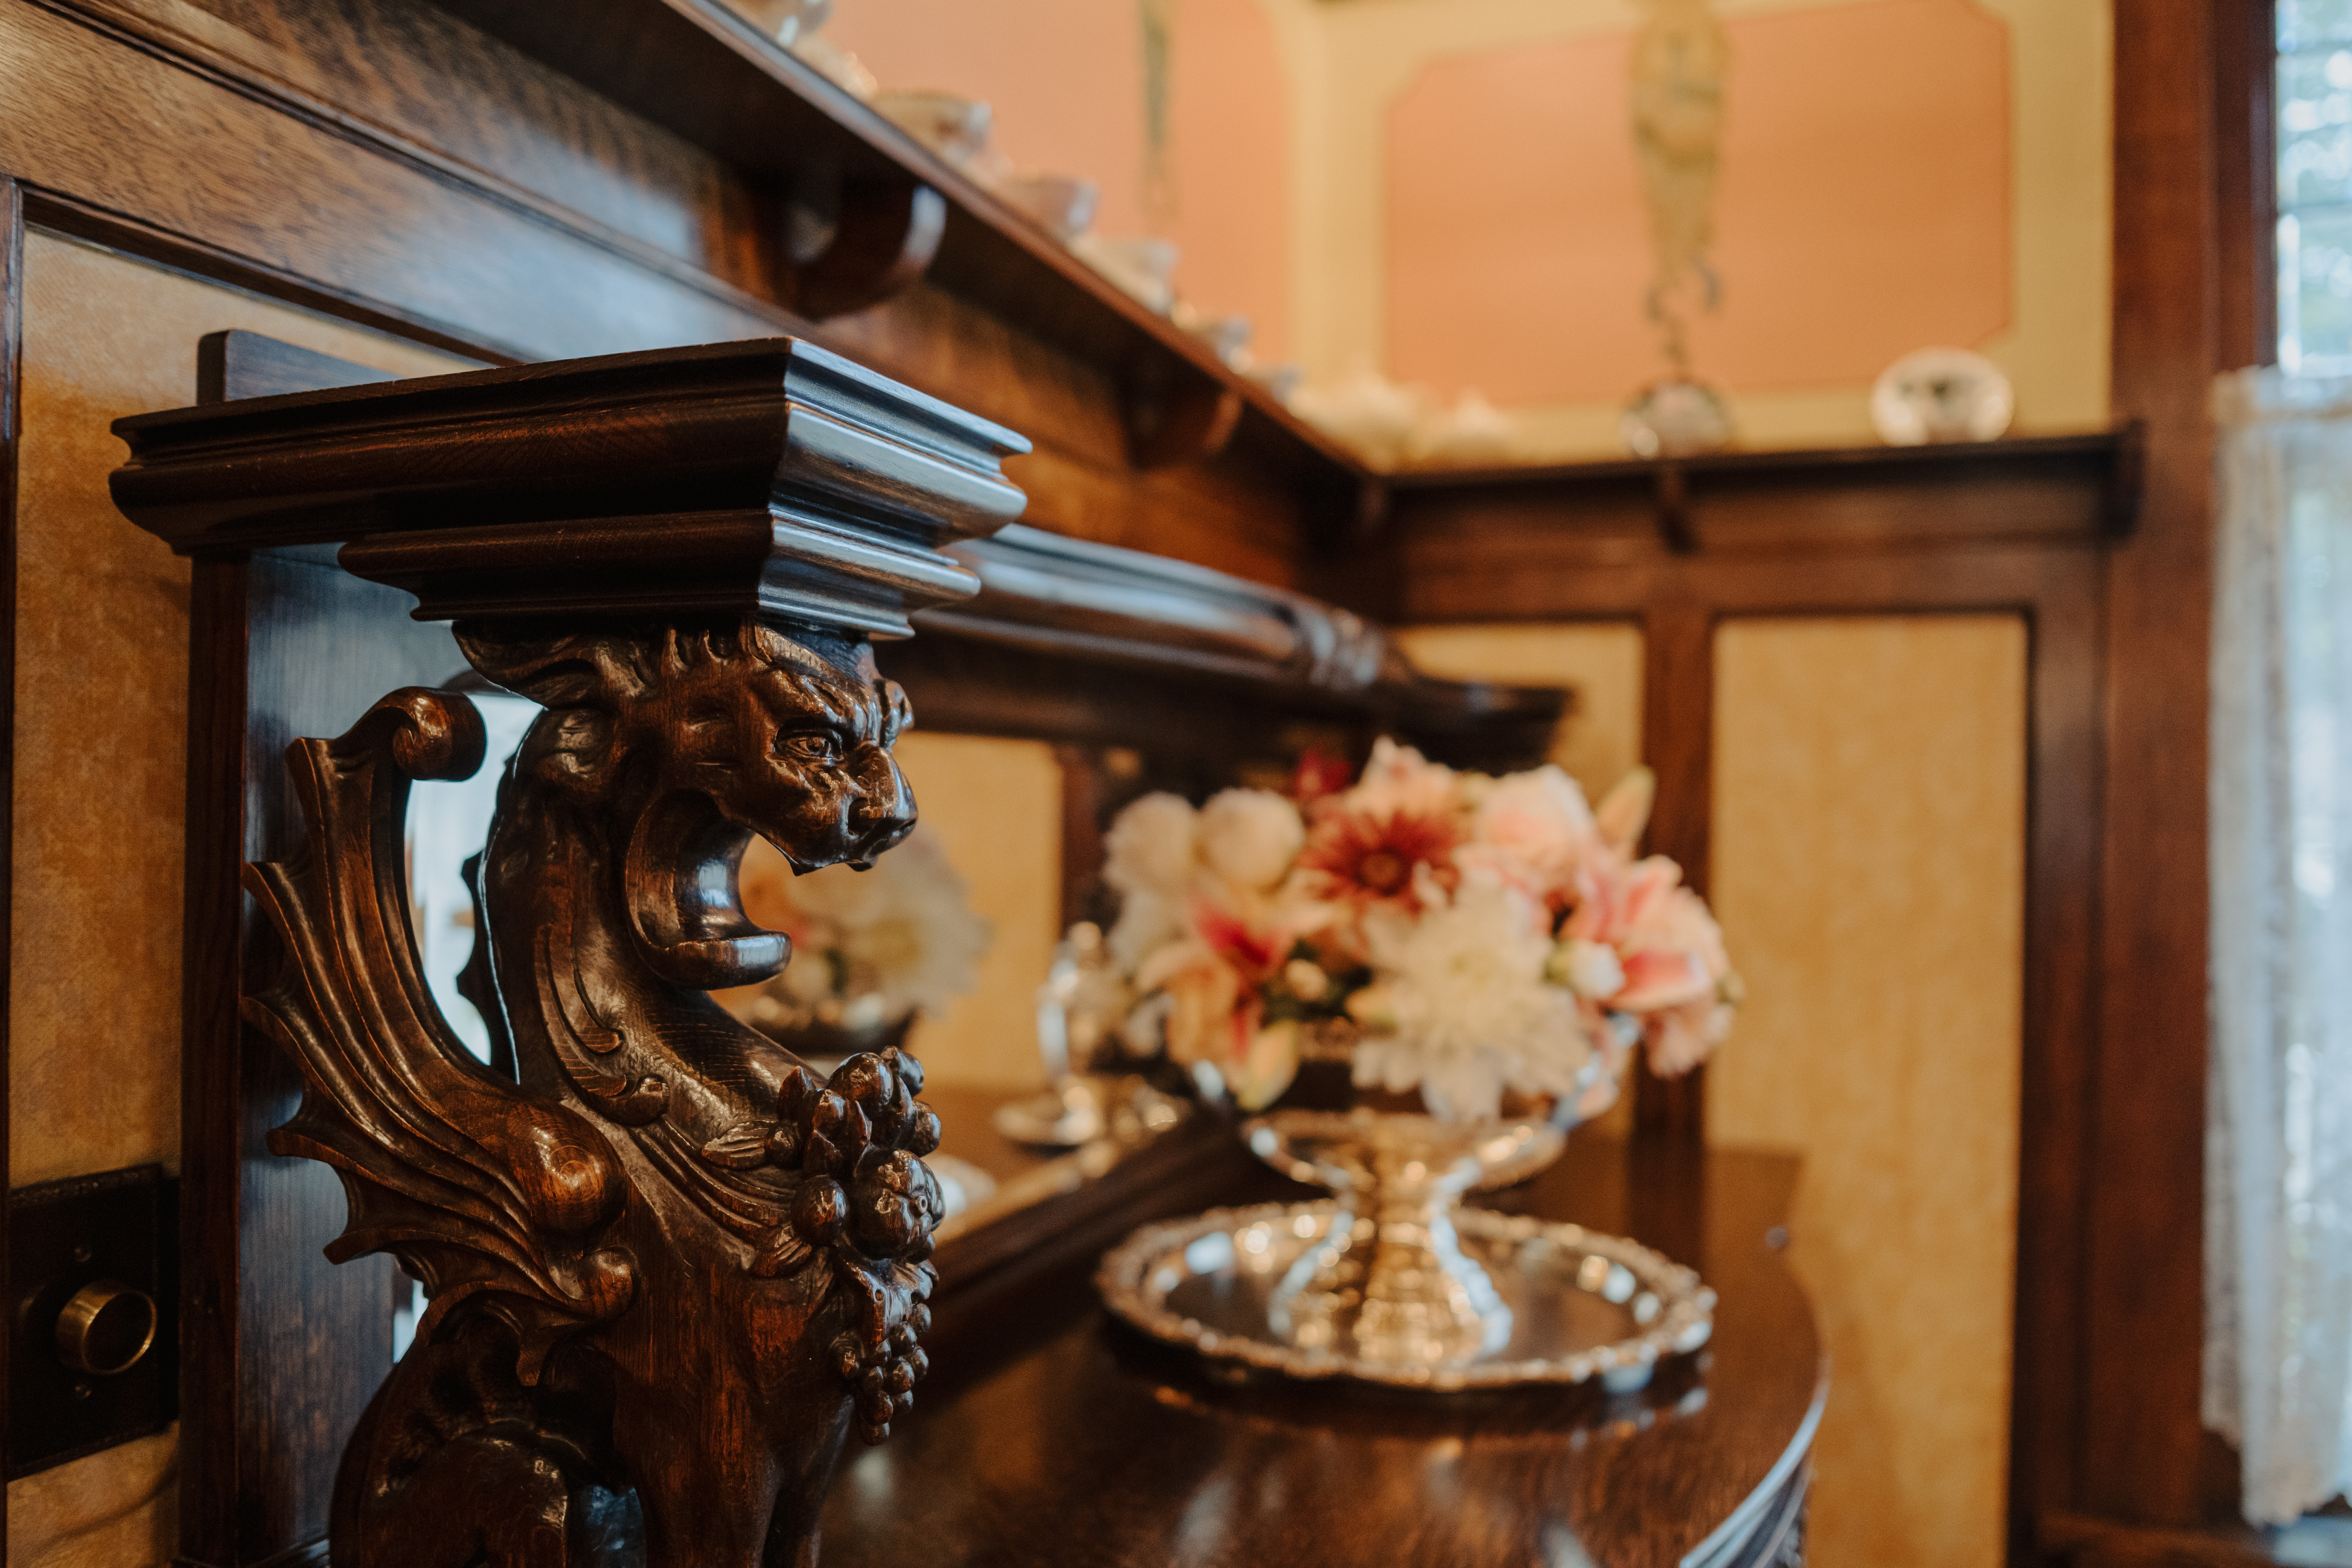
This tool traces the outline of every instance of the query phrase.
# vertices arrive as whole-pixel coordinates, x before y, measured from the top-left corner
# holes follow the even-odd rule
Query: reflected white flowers
[[[841,1026],[856,1029],[895,1021],[918,1009],[934,1014],[977,986],[979,965],[993,941],[992,923],[971,909],[966,881],[950,863],[936,834],[919,826],[905,842],[878,858],[869,871],[839,865],[795,877],[774,852],[757,843],[746,856],[741,888],[749,913],[793,937],[794,953],[779,980],[761,989],[803,1009],[838,1001]]]

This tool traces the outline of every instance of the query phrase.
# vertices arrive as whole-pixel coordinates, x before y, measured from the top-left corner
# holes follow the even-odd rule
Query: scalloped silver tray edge
[[[1184,1260],[1194,1243],[1219,1231],[1240,1240],[1259,1225],[1290,1229],[1305,1217],[1327,1229],[1339,1205],[1324,1201],[1213,1209],[1187,1218],[1146,1224],[1105,1255],[1095,1279],[1110,1311],[1145,1334],[1208,1357],[1306,1380],[1344,1379],[1392,1386],[1448,1392],[1543,1384],[1580,1384],[1599,1378],[1613,1393],[1644,1386],[1661,1358],[1696,1351],[1711,1338],[1716,1296],[1695,1271],[1638,1243],[1570,1224],[1468,1207],[1454,1211],[1456,1232],[1465,1239],[1513,1245],[1522,1261],[1532,1241],[1622,1268],[1658,1308],[1637,1333],[1613,1342],[1538,1357],[1499,1357],[1452,1363],[1379,1362],[1328,1351],[1306,1351],[1274,1339],[1220,1332],[1165,1305],[1167,1296],[1194,1270],[1162,1281],[1170,1259]],[[1322,1232],[1291,1233],[1307,1241]]]

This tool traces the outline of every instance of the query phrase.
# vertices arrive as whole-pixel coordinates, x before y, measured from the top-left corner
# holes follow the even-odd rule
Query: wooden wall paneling
[[[1710,554],[1928,548],[2002,541],[2076,542],[2099,514],[2101,499],[2117,480],[2127,436],[2113,432],[1937,446],[1718,453],[1675,463],[1688,544]],[[1399,474],[1389,480],[1393,512],[1422,534],[1446,528],[1448,520],[1473,520],[1479,531],[1531,530],[1550,539],[1572,538],[1602,553],[1643,555],[1651,542],[1666,542],[1660,520],[1661,465],[1628,460],[1538,468]]]
[[[1705,792],[1712,736],[1711,658],[1698,658],[1718,620],[1737,616],[1999,612],[2024,614],[2031,639],[2023,1047],[2010,1521],[2012,1561],[2037,1560],[2043,1520],[2079,1495],[2086,1427],[2086,1227],[2095,1210],[2091,1136],[2100,986],[2101,866],[2114,841],[2103,830],[2108,636],[2104,608],[2108,552],[2099,486],[2077,487],[2071,530],[2057,542],[2017,542],[1992,518],[1976,537],[1930,547],[1846,552],[1823,534],[1770,553],[1707,549],[1679,555],[1658,535],[1590,507],[1543,514],[1533,491],[1488,514],[1458,492],[1404,506],[1397,545],[1409,620],[1564,619],[1643,613],[1651,639],[1644,745],[1659,773],[1661,806],[1681,793]],[[1653,830],[1655,847],[1705,863],[1704,826],[1676,822],[1671,811]],[[1672,1125],[1653,1096],[1637,1109]]]
[[[73,208],[194,242],[193,270],[234,258],[235,280],[347,315],[357,310],[412,335],[491,357],[522,360],[765,334],[787,329],[793,317],[698,274],[668,275],[538,213],[467,189],[442,172],[236,89],[194,64],[137,47],[91,19],[12,0],[0,7],[0,52],[39,67],[0,79],[0,168],[68,199],[54,221],[70,229]]]
[[[2205,737],[2210,563],[2209,381],[2221,363],[2218,125],[2229,110],[2216,103],[2221,14],[2216,6],[2120,0],[2116,8],[2113,395],[2117,414],[2147,423],[2147,483],[2137,531],[2107,560],[2105,834],[2093,1135],[2087,1237],[2079,1505],[2090,1512],[2150,1523],[2192,1523],[2200,1511],[2202,1164],[2206,1031]]]
[[[24,225],[22,193],[16,182],[0,175],[0,956],[11,952],[13,926],[15,690],[17,458],[21,427],[20,405]],[[0,979],[0,1173],[9,1169],[10,1077],[8,984]],[[0,1451],[5,1451],[9,1405],[7,1376],[15,1325],[12,1313],[0,1336]],[[13,1300],[7,1272],[7,1205],[0,1203],[0,1300]],[[0,1562],[7,1556],[7,1512],[5,1486],[0,1486]]]
[[[770,192],[709,153],[461,22],[437,6],[404,0],[330,0],[297,5],[244,0],[77,0],[78,9],[196,61],[210,59],[301,114],[499,195],[519,208],[540,211],[690,285],[698,274],[761,300],[773,300],[782,221]]]
[[[341,1445],[390,1365],[391,1264],[380,1257],[337,1268],[320,1251],[344,1224],[342,1186],[323,1166],[268,1154],[263,1140],[299,1102],[300,1078],[284,1054],[246,1028],[237,1011],[244,984],[266,979],[278,956],[239,886],[245,862],[290,856],[300,839],[281,754],[294,737],[341,732],[384,690],[404,684],[437,685],[465,667],[446,627],[411,621],[409,595],[343,574],[328,551],[202,554],[193,563],[183,1058],[181,1557],[187,1568],[233,1568],[320,1542]],[[199,398],[208,403],[314,386],[321,365],[350,380],[355,366],[242,332],[207,340],[199,357]]]
[[[244,899],[236,877],[245,861],[289,858],[300,841],[281,755],[294,737],[341,732],[384,690],[408,684],[437,686],[465,667],[446,627],[409,620],[407,595],[349,576],[324,552],[265,552],[195,562],[192,619],[186,1032],[184,1042],[182,1554],[185,1563],[216,1568],[253,1563],[323,1538],[334,1473],[345,1437],[390,1366],[390,1262],[376,1258],[337,1268],[320,1254],[344,1224],[344,1194],[333,1173],[312,1163],[268,1155],[262,1138],[289,1117],[300,1096],[300,1078],[284,1055],[238,1020],[239,981],[262,983],[278,955]]]
[[[2102,796],[2105,767],[2103,736],[2105,630],[2100,559],[2087,552],[2053,563],[2031,605],[2023,1045],[2009,1505],[2011,1561],[2029,1561],[2042,1512],[2075,1496],[2082,1434],[2080,1403],[2085,1333],[2082,1307],[2097,1004]]]

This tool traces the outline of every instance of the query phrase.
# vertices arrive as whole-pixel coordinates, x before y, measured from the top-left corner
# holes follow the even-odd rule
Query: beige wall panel
[[[26,240],[18,525],[10,1085],[12,1185],[177,1157],[188,566],[114,510],[106,476],[127,454],[107,427],[116,416],[193,402],[196,339],[215,329],[246,328],[405,374],[459,367],[446,356],[38,232]],[[9,1487],[10,1568],[131,1568],[163,1560],[170,1527],[171,1440],[159,1438],[58,1468]]]
[[[1590,798],[1596,801],[1642,759],[1643,647],[1640,626],[1624,621],[1425,626],[1402,629],[1398,635],[1408,654],[1425,672],[1444,678],[1567,686],[1574,691],[1574,705],[1554,735],[1549,759],[1576,779]],[[1632,1098],[1628,1094],[1591,1126],[1607,1136],[1625,1135],[1632,1130]]]
[[[939,834],[949,858],[968,882],[973,906],[994,928],[993,942],[980,967],[979,985],[936,1019],[920,1020],[909,1042],[932,1082],[1017,1090],[1045,1082],[1034,1031],[1035,993],[1045,975],[1059,932],[1062,775],[1051,747],[1044,742],[914,732],[899,741],[897,755],[914,789],[921,821]]]
[[[1793,1146],[1805,1158],[1790,1258],[1811,1296],[1832,1362],[1832,1389],[1820,1439],[1810,1562],[1821,1568],[1989,1568],[2001,1561],[2011,1344],[2021,1035],[2027,636],[2015,616],[1947,616],[1732,622],[1717,635],[1713,897],[1749,994],[1735,1034],[1708,1072],[1708,1128],[1717,1142]]]
[[[1589,623],[1451,625],[1406,627],[1397,635],[1408,654],[1425,672],[1447,679],[1564,685],[1575,689],[1575,705],[1554,737],[1550,760],[1561,765],[1595,800],[1641,760],[1643,712],[1643,637],[1633,623]]]
[[[177,1545],[174,1496],[177,1426],[12,1483],[7,1487],[9,1568],[142,1568],[169,1562]]]

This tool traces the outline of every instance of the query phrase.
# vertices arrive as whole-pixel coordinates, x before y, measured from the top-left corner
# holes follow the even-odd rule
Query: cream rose
[[[1196,864],[1197,812],[1179,795],[1162,792],[1144,795],[1123,808],[1106,836],[1105,883],[1122,894],[1150,893],[1170,903],[1180,903]]]
[[[1518,859],[1550,887],[1565,886],[1597,841],[1593,819],[1579,784],[1557,766],[1548,766],[1499,778],[1486,791],[1475,814],[1477,837]]]
[[[1288,872],[1305,841],[1305,826],[1296,806],[1283,796],[1263,790],[1230,789],[1214,795],[1198,814],[1197,837],[1201,857],[1216,874],[1235,886],[1254,891],[1269,889]]]

